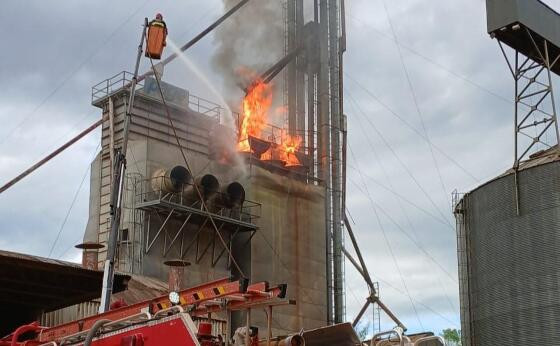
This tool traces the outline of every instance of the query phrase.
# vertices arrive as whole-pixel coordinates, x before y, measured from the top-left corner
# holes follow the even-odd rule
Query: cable
[[[86,178],[87,177],[91,167],[91,166],[88,162],[88,167],[84,173],[80,183],[74,195],[66,214],[60,227],[56,237],[51,246],[49,253],[47,257],[51,258],[52,253],[59,239],[66,224],[70,214],[74,206],[78,196],[81,190]],[[94,151],[94,155],[90,163],[94,159],[100,146],[100,142]]]
[[[414,239],[411,235],[407,232],[392,218],[388,212],[383,209],[380,205],[375,203],[376,208],[380,210],[397,228],[400,232],[404,234],[407,238],[435,264],[454,282],[457,283],[457,280],[436,260],[419,244]],[[351,179],[349,179],[352,184],[361,192],[367,197],[367,193],[354,181]]]
[[[397,198],[401,211],[405,217],[409,227],[414,235],[415,240],[419,243],[420,239],[416,231],[406,210],[402,204],[399,198]],[[455,310],[455,307],[451,301],[445,289],[445,287],[439,278],[438,279],[440,285],[451,308]],[[355,158],[355,156],[349,144],[347,144],[353,158]],[[371,180],[375,182],[375,180],[362,172],[362,175]],[[347,163],[347,166],[357,170],[359,169]],[[383,169],[387,179],[390,184],[390,180],[386,173],[385,169]],[[438,221],[441,220],[430,213],[428,213]],[[424,211],[423,209],[419,207],[414,204],[411,204],[419,209],[419,210]],[[394,191],[388,190],[394,193],[398,197],[402,197]],[[449,277],[453,279],[453,276],[446,272]],[[387,189],[384,185],[378,184],[383,188]],[[372,145],[372,150],[375,154],[375,151]],[[377,161],[379,161],[377,155],[375,155]],[[379,162],[381,167],[385,167]],[[405,199],[405,201],[411,203],[411,202]],[[447,225],[444,221],[443,224]]]
[[[398,43],[398,38],[391,19],[388,9],[384,0],[382,0],[388,22],[392,33],[395,40],[395,45],[397,49],[402,68],[407,81],[408,85],[422,128],[425,137],[429,147],[431,155],[442,189],[444,200],[447,204],[448,199],[446,189],[441,173],[438,163],[435,156],[432,143],[425,125],[425,122],[418,102],[416,93],[414,89],[408,69],[406,66],[402,52],[400,47]]]
[[[420,301],[413,299],[416,303],[420,305],[426,309],[437,315],[454,326],[458,327],[456,323],[457,322],[452,321],[446,317],[442,314],[436,311],[427,305],[423,303]],[[380,282],[396,291],[397,292],[403,295],[406,295],[406,293],[391,284],[387,281],[382,279],[378,276],[375,276]]]
[[[381,132],[374,124],[365,114],[354,99],[351,94],[347,93],[347,95],[351,102],[353,102],[359,111],[374,130],[394,156],[416,185],[422,192],[435,209],[446,222],[453,230],[453,227],[427,192],[416,178],[412,173],[408,167],[396,152],[385,138]]]
[[[416,240],[409,234],[399,225],[392,218],[391,220],[404,235],[417,247],[423,252],[427,259],[431,261],[456,284],[458,283],[454,277],[434,258],[429,254],[419,242],[419,239],[415,232]],[[446,298],[452,309],[455,309],[455,307],[452,303],[445,289],[445,287],[439,278],[438,279]],[[351,178],[350,180],[365,196],[365,192],[359,188],[359,186]],[[409,223],[409,227],[414,230],[407,213],[404,211],[406,216]],[[352,157],[356,158],[351,148],[349,147]],[[383,212],[383,213],[387,215],[387,213],[378,206]],[[366,176],[365,175],[362,171],[362,175]],[[351,167],[355,170],[357,168]]]
[[[416,204],[402,195],[388,187],[382,184],[378,181],[364,172],[363,174],[366,178],[377,185],[395,196],[397,201],[399,202],[402,200],[423,213],[428,216],[432,218],[436,221],[448,227],[450,225],[444,220],[427,210]],[[347,163],[347,167],[357,170],[356,166],[350,163]],[[402,212],[405,213],[406,209],[400,202],[399,204],[400,208],[402,208]],[[453,230],[455,228],[450,228]]]
[[[413,126],[386,104],[382,101],[374,94],[368,89],[347,73],[344,71],[344,75],[353,82],[361,89],[372,98],[379,104],[388,111],[399,120],[405,124],[410,129],[424,140],[428,140]],[[468,176],[474,180],[475,182],[480,183],[480,179],[476,177],[472,174],[449,155],[437,146],[434,144],[434,148],[464,172]]]
[[[347,10],[347,15],[352,19],[360,24],[369,28],[386,39],[393,41],[402,48],[417,56],[455,77],[501,100],[509,104],[513,104],[513,101],[475,82],[464,76],[459,74],[452,69],[445,66],[436,61],[401,43],[396,41],[396,38],[381,31],[369,24],[352,15]]]
[[[385,177],[389,184],[389,187],[382,184],[370,176],[364,173],[363,172],[364,176],[377,185],[381,187],[397,197],[399,197],[395,199],[397,200],[402,212],[407,216],[406,209],[402,205],[401,200],[406,202],[444,225],[449,226],[445,219],[442,219],[429,211],[419,206],[402,195],[397,192],[396,191],[388,174],[382,160],[380,159],[374,144],[371,141],[371,137],[366,133],[365,128],[358,117],[353,119],[355,119],[358,123],[360,129],[373,154],[375,159],[378,163]],[[347,166],[354,168],[351,164],[347,162]],[[355,111],[353,104],[350,104]]]
[[[9,133],[0,140],[0,145],[4,143],[8,138],[28,120],[44,105],[48,102],[50,98],[56,94],[69,80],[87,64],[98,54],[101,52],[103,47],[134,17],[150,0],[146,0],[142,5],[135,10],[132,14],[127,17],[127,19],[114,29],[112,33],[97,47],[71,72],[61,82],[28,114],[14,127],[7,132]]]
[[[391,256],[400,278],[407,295],[411,303],[412,307],[420,326],[424,329],[424,327],[420,319],[418,312],[410,294],[408,287],[405,281],[403,276],[399,265],[391,245],[376,208],[374,203],[368,190],[367,186],[362,176],[362,181],[372,208],[376,219],[382,234]]]
[[[420,305],[426,309],[439,316],[444,320],[445,320],[455,326],[457,326],[455,322],[450,320],[442,314],[434,310],[430,307],[424,304],[420,301],[413,298],[412,298],[416,303]],[[381,277],[372,272],[371,275],[376,278],[376,281],[378,281],[388,286],[397,292],[403,295],[407,295],[407,294],[398,288],[397,288]]]

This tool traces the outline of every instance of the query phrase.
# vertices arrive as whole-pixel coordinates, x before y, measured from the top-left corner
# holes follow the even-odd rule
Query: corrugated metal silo
[[[522,163],[518,175],[519,200],[520,212],[517,216],[515,174],[510,171],[488,182],[463,196],[456,206],[461,304],[461,315],[464,345],[491,346],[508,345],[560,345],[560,150],[554,149]]]

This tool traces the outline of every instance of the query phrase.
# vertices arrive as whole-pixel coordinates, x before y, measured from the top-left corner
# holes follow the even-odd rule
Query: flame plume
[[[250,152],[249,136],[260,138],[261,133],[267,122],[267,114],[272,102],[272,95],[271,86],[265,83],[261,80],[258,80],[251,86],[243,100],[242,107],[242,121],[239,134],[238,150],[244,152]]]
[[[286,164],[288,166],[296,166],[301,164],[299,160],[296,155],[296,153],[299,149],[302,142],[301,136],[292,136],[288,134],[284,134],[282,142],[282,150],[281,155],[282,159]]]

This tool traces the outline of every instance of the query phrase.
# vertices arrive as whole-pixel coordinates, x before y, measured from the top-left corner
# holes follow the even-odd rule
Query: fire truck
[[[241,345],[304,345],[303,337],[296,335],[272,342],[271,327],[273,307],[295,303],[286,299],[287,286],[283,284],[272,287],[265,281],[248,285],[247,279],[233,280],[225,278],[177,292],[171,292],[166,296],[162,296],[135,304],[114,309],[86,318],[49,328],[41,326],[36,322],[17,328],[14,332],[0,340],[0,346],[80,345],[89,346],[153,346],[157,345],[176,346],[219,346],[228,344],[230,340],[223,340],[222,336],[212,334],[212,327],[210,323],[202,322],[197,327],[193,321],[193,317],[207,316],[210,321],[213,313],[223,312],[246,311],[249,317],[251,309],[259,308],[267,310],[268,328],[266,341],[259,342],[255,329],[249,325],[251,317],[247,319],[248,325],[236,331],[236,337],[242,337]]]

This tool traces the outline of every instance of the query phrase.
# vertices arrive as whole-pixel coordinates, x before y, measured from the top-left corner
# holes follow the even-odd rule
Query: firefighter
[[[166,45],[166,39],[168,32],[166,23],[163,21],[163,17],[161,13],[157,13],[155,19],[149,22],[148,27],[148,35],[147,40],[148,42],[146,52],[146,56],[155,59],[160,59],[163,51],[163,49]]]

